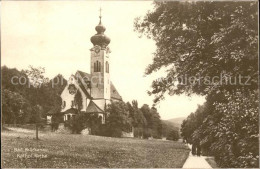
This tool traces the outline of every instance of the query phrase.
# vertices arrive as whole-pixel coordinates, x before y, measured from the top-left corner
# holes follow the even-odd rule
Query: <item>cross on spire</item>
[[[100,11],[100,17],[99,15],[100,21],[101,24],[101,20],[102,16],[101,14],[102,10],[100,6],[99,13]]]

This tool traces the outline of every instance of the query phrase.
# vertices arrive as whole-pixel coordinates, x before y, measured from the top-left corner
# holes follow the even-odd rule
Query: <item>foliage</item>
[[[145,130],[147,127],[147,121],[143,114],[143,113],[140,109],[139,107],[138,109],[138,102],[135,100],[132,101],[132,106],[128,101],[127,104],[129,112],[129,116],[131,120],[131,124],[133,125],[134,129],[134,137],[137,137],[142,138],[144,134]]]
[[[32,112],[29,101],[22,96],[21,94],[7,90],[8,89],[2,89],[2,109],[3,109],[2,113],[3,119],[3,123],[13,124],[26,123],[30,121],[30,119]]]
[[[179,137],[179,135],[178,131],[174,130],[173,130],[169,133],[168,134],[166,138],[168,140],[178,141]]]
[[[45,73],[45,68],[41,67],[36,68],[30,65],[29,68],[30,69],[25,70],[25,72],[28,77],[30,81],[29,81],[32,86],[36,88],[40,88],[42,84],[44,84],[46,81],[46,79],[43,74]]]
[[[220,167],[258,167],[259,150],[258,145],[259,130],[258,129],[259,121],[258,104],[257,91],[258,85],[258,26],[258,10],[256,1],[244,2],[173,2],[155,2],[153,11],[147,13],[143,19],[137,18],[135,22],[135,30],[140,33],[145,35],[155,41],[157,48],[154,56],[153,63],[148,66],[146,70],[146,76],[164,67],[167,69],[167,75],[157,80],[153,80],[152,89],[149,93],[155,95],[154,103],[161,100],[167,91],[170,95],[177,94],[197,94],[206,96],[206,102],[203,106],[199,106],[195,113],[192,113],[182,124],[182,135],[187,142],[192,143],[196,140],[199,140],[203,151],[214,155]]]
[[[58,130],[59,125],[62,121],[63,123],[63,115],[59,113],[61,111],[56,111],[58,112],[52,114],[51,119],[51,125],[52,131]],[[59,106],[59,109],[58,110],[61,108]]]
[[[230,80],[226,84],[226,78],[236,78],[240,75],[250,77],[250,85],[244,85],[245,88],[255,89],[259,86],[257,84],[258,28],[257,15],[258,13],[257,2],[193,2],[155,2],[155,7],[152,12],[148,12],[143,19],[137,18],[135,22],[135,30],[153,39],[156,43],[157,49],[154,55],[153,63],[148,66],[146,72],[147,75],[158,70],[163,67],[167,67],[167,76],[163,77],[158,80],[154,80],[152,84],[153,90],[149,93],[155,95],[155,102],[159,101],[167,91],[171,94],[180,94],[184,93],[189,94],[193,93],[205,95],[214,90],[232,90],[243,86],[238,82],[231,84]],[[184,82],[185,77],[193,79]],[[241,81],[246,84],[247,77]],[[225,78],[218,78],[221,76]]]
[[[6,66],[2,66],[1,69],[2,88],[2,89],[6,89],[13,92],[18,93],[24,96],[26,92],[28,92],[30,86],[29,84],[29,80],[25,72],[23,71],[18,71],[17,69],[13,68],[14,69],[9,68]]]
[[[93,135],[97,135],[106,136],[106,132],[104,132],[104,128],[102,128],[103,124],[102,126],[102,119],[101,119],[102,117],[97,114],[86,114],[87,118],[86,116],[87,120],[87,124],[86,124],[90,129],[91,133],[89,134]]]
[[[166,120],[162,120],[162,137],[166,137],[166,138],[170,136],[170,138],[173,133],[174,131],[175,133],[174,132],[174,137],[176,136],[179,137],[179,128],[177,127],[172,123]],[[178,136],[177,135],[178,133]]]
[[[161,122],[159,113],[158,113],[156,108],[152,107],[151,109],[147,104],[144,104],[140,109],[143,113],[143,114],[146,119],[147,123],[147,127],[145,131],[146,132],[145,137],[151,137],[151,136],[155,138],[161,138],[162,132],[162,124]]]
[[[216,135],[216,139],[214,143],[210,147],[216,157],[217,163],[224,167],[233,166],[231,167],[256,168],[260,167],[259,166],[259,107],[258,92],[252,92],[238,91],[234,93],[226,92],[224,94],[228,101],[227,103],[216,103],[216,110],[224,114],[220,121],[217,130],[215,131]]]
[[[78,110],[78,112],[80,112],[83,106],[82,101],[83,103],[82,96],[79,90],[78,89],[74,97],[74,103],[76,107]]]
[[[3,123],[14,123],[14,119],[18,123],[30,123],[34,122],[33,117],[32,111],[34,106],[39,105],[42,107],[42,117],[44,117],[47,112],[58,107],[60,108],[61,102],[60,94],[68,82],[60,75],[57,75],[56,77],[49,81],[46,78],[42,85],[38,84],[37,88],[32,85],[31,84],[25,70],[19,71],[16,69],[11,69],[5,66],[1,66],[2,76],[2,90],[3,102],[4,104],[2,108],[3,116]],[[16,100],[22,98],[27,105],[22,107],[22,112],[17,112],[17,108],[13,108],[11,104],[16,102]],[[29,70],[35,69],[37,68],[30,67]],[[23,120],[19,117],[19,121],[17,116],[21,116]],[[7,120],[11,117],[13,120]],[[10,96],[15,94],[15,97]],[[41,71],[36,71],[39,73]],[[41,81],[38,82],[43,82],[43,80]],[[11,115],[12,113],[12,118]]]
[[[75,117],[70,119],[70,120],[65,121],[65,126],[69,128],[70,129],[72,133],[79,134],[80,134],[83,129],[87,128],[86,123],[87,125],[87,120],[88,120],[85,114],[84,113],[80,113],[80,114],[75,115]]]
[[[131,128],[131,122],[129,118],[129,111],[126,103],[122,102],[111,102],[113,103],[109,104],[107,109],[108,115],[106,123],[108,136],[117,137],[121,137],[122,131],[129,132]]]
[[[221,97],[215,98],[207,97],[207,101],[203,106],[199,106],[196,112],[191,114],[183,123],[181,129],[183,137],[191,143],[198,138],[201,140],[202,150],[206,154],[214,155],[217,162],[220,167],[258,168],[259,162],[259,140],[258,142],[259,134],[258,126],[259,124],[259,115],[258,108],[259,104],[258,97],[258,92],[254,91],[236,90],[238,91],[232,93],[227,91],[223,92]]]

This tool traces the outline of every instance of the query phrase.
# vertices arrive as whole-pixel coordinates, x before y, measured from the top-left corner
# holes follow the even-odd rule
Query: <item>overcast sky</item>
[[[138,100],[139,106],[145,103],[152,105],[153,96],[148,96],[146,91],[150,89],[152,80],[159,77],[165,73],[162,70],[150,76],[144,77],[144,71],[147,65],[152,62],[153,54],[156,48],[155,43],[151,40],[144,37],[139,38],[137,33],[133,29],[134,18],[145,15],[148,10],[153,10],[153,6],[151,1],[125,1],[108,1],[104,2],[90,1],[20,1],[2,1],[1,10],[1,41],[2,45],[1,52],[2,60],[1,64],[12,68],[25,69],[30,65],[45,67],[47,77],[52,78],[60,73],[67,79],[72,74],[79,70],[90,73],[90,53],[89,49],[93,46],[89,38],[96,33],[95,28],[99,21],[99,8],[102,7],[102,22],[106,29],[105,34],[111,38],[110,48],[112,52],[110,55],[110,73],[111,79],[119,92],[125,101]],[[183,95],[181,96],[166,96],[166,99],[156,106],[163,120],[177,117],[184,117],[195,111],[198,104],[204,103],[204,98],[197,96],[187,97]]]

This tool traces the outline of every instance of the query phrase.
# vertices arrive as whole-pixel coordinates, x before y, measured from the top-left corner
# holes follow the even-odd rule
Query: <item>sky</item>
[[[102,8],[102,24],[107,28],[105,33],[111,40],[109,46],[112,52],[110,55],[110,74],[111,80],[125,101],[137,100],[139,105],[147,104],[152,105],[154,97],[147,94],[147,90],[151,90],[151,84],[153,80],[160,77],[165,74],[165,70],[160,70],[149,76],[144,76],[144,71],[148,64],[152,63],[153,54],[157,48],[154,41],[143,36],[140,38],[138,33],[134,31],[133,23],[135,18],[144,16],[148,10],[153,10],[153,5],[151,1],[2,1],[1,8],[1,65],[5,65],[11,68],[17,68],[18,70],[27,69],[29,65],[45,67],[46,71],[45,76],[51,78],[55,77],[57,74],[61,74],[67,79],[78,70],[90,73],[90,48],[94,47],[89,38],[96,33],[95,27],[99,22],[99,9]],[[176,96],[172,96],[166,95],[165,100],[161,101],[156,107],[162,119],[168,119],[180,117],[185,117],[196,110],[198,104],[203,104],[205,100],[202,96],[195,96],[188,97],[184,95]]]

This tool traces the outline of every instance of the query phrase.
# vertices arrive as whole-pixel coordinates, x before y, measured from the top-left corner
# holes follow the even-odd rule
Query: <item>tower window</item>
[[[94,72],[101,72],[101,63],[98,61],[97,60],[94,64]]]
[[[107,60],[106,63],[106,73],[109,73],[109,64]]]

